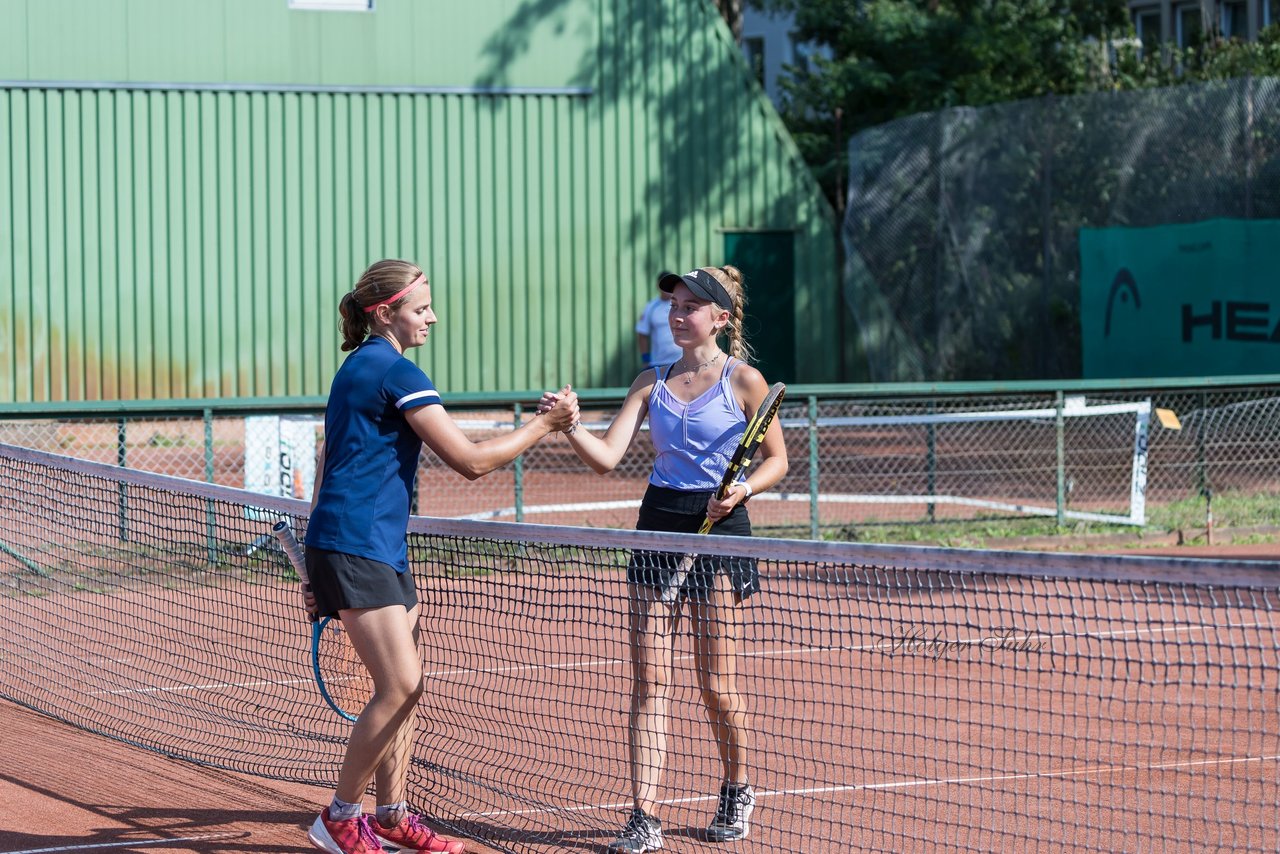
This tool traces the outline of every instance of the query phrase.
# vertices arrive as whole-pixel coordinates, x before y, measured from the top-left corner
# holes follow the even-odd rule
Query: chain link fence
[[[1071,378],[1082,376],[1080,231],[1087,228],[1153,226],[1224,219],[1280,219],[1280,79],[1247,78],[1160,89],[1039,99],[976,108],[961,107],[907,117],[859,132],[850,140],[848,202],[841,235],[845,253],[844,296],[857,326],[871,381],[881,383],[978,379]]]
[[[881,390],[812,394],[795,387],[780,414],[791,465],[783,483],[752,500],[752,518],[762,533],[850,538],[867,525],[1028,516],[1052,517],[1062,524],[1091,521],[1140,526],[1162,523],[1161,508],[1226,495],[1280,499],[1280,385],[1247,388],[1041,391],[1016,393],[894,394]],[[323,437],[322,410],[282,406],[278,413],[235,414],[214,409],[169,415],[0,415],[0,442],[273,494],[308,496],[316,448]],[[642,434],[617,470],[599,477],[580,462],[563,436],[551,435],[510,465],[474,482],[463,479],[425,448],[420,463],[416,507],[417,514],[557,524],[631,527],[654,458],[647,434]],[[527,409],[510,405],[450,413],[474,441],[495,436],[529,416]],[[603,430],[614,411],[613,401],[586,402],[582,418],[587,429]]]

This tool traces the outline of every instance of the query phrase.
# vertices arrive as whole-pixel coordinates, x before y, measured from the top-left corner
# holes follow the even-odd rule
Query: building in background
[[[791,33],[794,18],[789,14],[772,14],[749,7],[744,10],[741,47],[751,72],[763,87],[775,106],[780,106],[781,91],[779,78],[783,73],[783,66],[794,61],[794,48]]]
[[[1128,0],[1137,38],[1147,48],[1164,43],[1186,47],[1192,44],[1206,32],[1206,17],[1209,26],[1225,37],[1253,41],[1265,27],[1280,24],[1280,0]],[[782,83],[789,66],[805,67],[818,47],[799,42],[795,36],[793,15],[783,13],[768,13],[748,6],[743,9],[741,48],[750,68],[775,105],[781,107]]]
[[[858,379],[857,356],[841,335],[834,215],[775,111],[754,84],[730,32],[707,0],[474,0],[465,4],[386,0],[0,0],[0,295],[0,337],[12,345],[0,368],[0,402],[322,395],[339,361],[336,303],[370,261],[387,255],[415,259],[427,268],[441,324],[418,357],[442,390],[458,392],[625,386],[638,371],[632,329],[658,270],[732,262],[746,271],[750,299],[748,327],[768,377],[794,383]]]
[[[820,50],[819,46],[799,41],[795,32],[793,15],[785,13],[766,13],[748,6],[744,9],[741,48],[749,67],[776,107],[782,108],[782,81],[788,73],[789,68],[807,68],[814,53]]]
[[[1158,44],[1173,44],[1183,48],[1194,45],[1206,32],[1215,31],[1227,38],[1237,38],[1250,41],[1256,40],[1261,29],[1280,23],[1280,0],[1128,0],[1138,40],[1148,49]]]

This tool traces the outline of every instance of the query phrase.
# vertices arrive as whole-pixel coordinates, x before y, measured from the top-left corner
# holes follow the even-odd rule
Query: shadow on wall
[[[567,118],[558,114],[556,145],[569,145],[574,153],[568,192],[590,212],[587,217],[561,212],[557,226],[573,228],[578,251],[603,251],[622,291],[639,307],[653,295],[653,275],[659,270],[725,263],[731,260],[734,230],[771,230],[789,236],[804,229],[797,223],[808,186],[803,178],[805,167],[778,137],[779,129],[737,46],[710,4],[670,0],[621,0],[603,5],[587,0],[523,0],[485,46],[477,87],[516,86],[508,71],[530,52],[548,51],[547,33],[563,33],[565,45],[594,44],[594,50],[583,51],[568,85],[590,89],[590,97],[572,100]],[[779,297],[773,294],[749,310],[748,329],[757,351],[787,350],[777,358],[794,366],[794,330],[775,343],[768,340]],[[637,364],[633,346],[609,355],[610,368]],[[609,207],[616,209],[617,234],[601,233],[603,219],[594,212]],[[776,281],[768,273],[745,268],[749,301],[756,281]],[[794,302],[793,273],[781,302]],[[496,98],[487,107],[495,112],[508,107]],[[546,145],[545,127],[542,140],[530,140],[531,145]]]

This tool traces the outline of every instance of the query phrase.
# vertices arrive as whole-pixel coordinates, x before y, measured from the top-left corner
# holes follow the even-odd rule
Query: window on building
[[[1133,13],[1136,36],[1141,45],[1144,54],[1151,51],[1158,51],[1161,39],[1161,20],[1160,11],[1158,7],[1137,10]]]
[[[759,82],[763,85],[765,80],[765,38],[758,36],[744,38],[742,44],[743,52],[751,71]]]
[[[792,59],[792,63],[797,70],[804,72],[812,71],[812,63],[813,45],[800,41],[799,34],[792,32],[789,37]]]
[[[1220,6],[1220,28],[1223,36],[1227,38],[1235,38],[1243,40],[1248,37],[1247,12],[1247,3],[1243,0],[1225,0]]]
[[[1266,0],[1263,4],[1263,26],[1280,25],[1280,0]]]
[[[1201,5],[1197,2],[1177,6],[1174,12],[1175,24],[1175,37],[1177,45],[1181,48],[1194,47],[1200,44],[1204,37],[1204,23]]]
[[[374,0],[287,0],[289,9],[306,10],[335,11],[373,11],[374,5]]]

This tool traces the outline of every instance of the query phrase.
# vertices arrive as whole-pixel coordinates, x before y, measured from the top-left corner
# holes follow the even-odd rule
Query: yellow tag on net
[[[1165,428],[1173,430],[1181,430],[1181,424],[1179,419],[1175,412],[1169,409],[1156,408],[1155,413],[1160,424]]]

